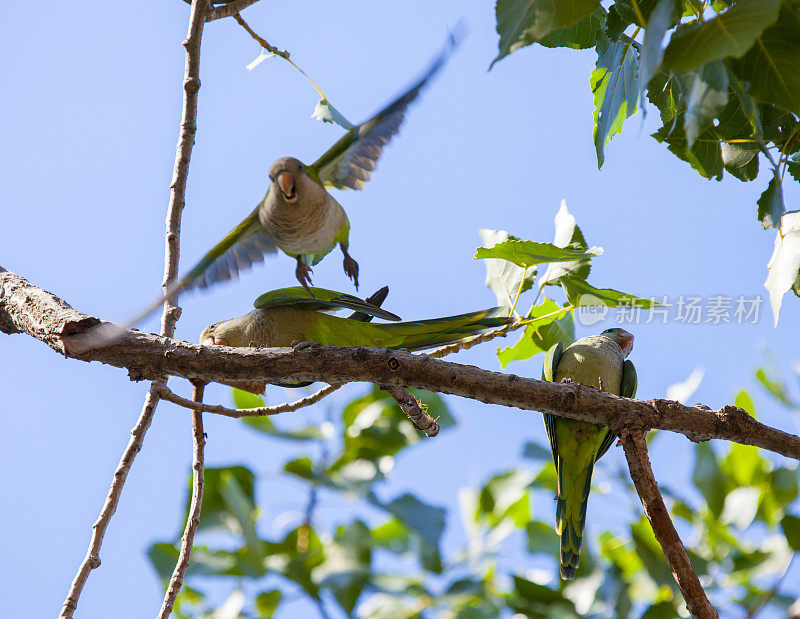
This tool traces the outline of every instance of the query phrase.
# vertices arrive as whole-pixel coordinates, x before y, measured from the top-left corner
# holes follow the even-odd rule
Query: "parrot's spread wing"
[[[209,287],[213,284],[237,278],[240,272],[250,268],[254,263],[262,262],[266,254],[276,253],[277,248],[271,235],[261,225],[258,219],[258,207],[248,217],[237,226],[219,243],[204,256],[177,284],[178,291]]]
[[[630,360],[626,360],[623,365],[623,371],[620,396],[628,398],[635,397],[637,386],[637,375],[634,364]],[[598,450],[595,461],[599,460],[608,450],[617,438],[613,433],[609,430],[605,436]]]
[[[421,78],[406,92],[367,121],[353,128],[338,141],[311,166],[317,173],[320,181],[324,186],[342,189],[348,188],[361,190],[375,168],[384,147],[398,131],[408,108],[428,82],[443,66],[459,42],[459,38],[451,33],[444,48]]]
[[[564,347],[562,342],[558,342],[549,349],[544,360],[542,374],[542,379],[553,383],[556,372],[556,369],[563,353]],[[546,432],[550,445],[554,463],[558,468],[558,447],[556,438],[555,427],[556,416],[545,413],[543,415]]]
[[[181,279],[170,286],[167,293],[133,319],[125,323],[124,328],[128,328],[140,322],[161,306],[169,296],[193,289],[202,289],[217,283],[238,277],[238,272],[247,269],[254,263],[263,261],[265,254],[274,253],[278,250],[271,236],[261,225],[258,220],[258,209],[256,209],[211,250]]]
[[[319,310],[327,310],[348,309],[379,318],[392,321],[399,321],[401,318],[392,313],[382,309],[376,304],[345,293],[314,287],[309,288],[311,292],[300,286],[270,291],[259,296],[254,303],[254,307],[258,309],[264,309],[282,307],[290,307],[312,311]]]

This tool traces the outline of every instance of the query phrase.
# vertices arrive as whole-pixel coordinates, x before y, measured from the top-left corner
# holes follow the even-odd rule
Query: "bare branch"
[[[708,599],[692,566],[687,553],[670,517],[654,477],[648,457],[644,431],[630,431],[623,429],[620,437],[628,463],[632,480],[641,500],[646,515],[668,562],[692,616],[703,618],[718,618],[719,615]]]
[[[193,444],[193,481],[190,508],[181,542],[181,546],[178,559],[169,583],[159,614],[157,619],[167,619],[171,613],[178,594],[182,586],[184,577],[189,564],[195,534],[199,525],[202,503],[204,484],[204,456],[205,436],[203,426],[202,412],[193,411],[192,416]],[[199,382],[194,384],[193,399],[195,403],[202,403],[204,387],[204,383]]]
[[[249,33],[251,37],[257,41],[261,47],[265,49],[270,53],[281,57],[286,60],[290,60],[290,55],[287,51],[279,49],[268,42],[252,30],[238,12],[233,14],[234,19]]]
[[[196,411],[212,413],[234,418],[256,417],[273,415],[286,412],[291,412],[312,405],[342,387],[343,383],[326,386],[315,393],[295,401],[279,405],[246,409],[233,409],[218,405],[210,405],[180,397],[165,386],[160,391],[161,398],[176,404]]]
[[[123,487],[135,457],[142,447],[144,436],[152,420],[159,397],[157,390],[166,382],[157,380],[153,382],[152,386],[145,399],[142,411],[132,431],[130,440],[124,451],[114,474],[111,486],[97,520],[93,525],[90,543],[87,553],[71,585],[70,590],[63,604],[60,617],[69,618],[73,616],[81,593],[91,571],[101,565],[99,554],[104,538],[105,533],[112,517],[116,510]]]
[[[206,21],[212,21],[238,14],[238,12],[243,10],[253,4],[254,4],[260,0],[234,0],[223,5],[214,7],[206,19]]]
[[[199,68],[201,40],[208,4],[207,0],[192,0],[187,37],[182,44],[186,51],[182,115],[166,221],[164,278],[162,285],[166,293],[169,284],[177,278],[180,246],[181,215],[185,202],[185,191],[192,148],[195,141],[198,91],[200,87]],[[78,571],[62,608],[61,618],[72,618],[81,593],[90,572],[100,565],[99,553],[105,532],[117,506],[127,475],[142,444],[159,400],[159,392],[166,384],[166,379],[162,375],[154,377],[139,418],[133,430],[131,439],[123,454],[99,517],[93,527],[93,533],[87,554]],[[172,337],[181,310],[171,298],[165,302],[161,323],[161,336]],[[76,327],[62,324],[65,333]],[[0,330],[8,324],[0,318]]]
[[[384,390],[396,400],[401,409],[408,417],[416,429],[424,433],[429,437],[435,437],[440,432],[440,427],[438,423],[428,415],[421,407],[418,401],[404,388],[390,385],[380,385],[380,388]]]
[[[107,323],[109,328],[120,332],[115,342],[89,349],[81,333],[87,332],[87,325],[97,325],[99,320],[74,310],[58,298],[42,291],[14,273],[0,270],[0,324],[13,326],[14,331],[28,333],[68,357],[126,368],[133,380],[155,379],[165,375],[219,382],[234,380],[343,383],[363,381],[376,384],[418,388],[526,410],[533,410],[602,425],[640,430],[658,429],[681,433],[694,441],[721,439],[758,447],[795,459],[800,459],[800,438],[758,422],[745,411],[733,406],[726,406],[717,411],[684,405],[663,399],[645,401],[623,398],[574,383],[559,384],[442,361],[400,350],[319,346],[308,342],[289,348],[234,348],[219,346],[203,346],[133,331],[122,331]]]

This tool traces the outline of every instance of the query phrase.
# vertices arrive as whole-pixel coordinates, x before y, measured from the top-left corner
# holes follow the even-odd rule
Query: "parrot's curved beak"
[[[280,190],[284,197],[288,202],[292,202],[297,199],[294,176],[291,172],[283,171],[277,175],[276,181]]]
[[[226,341],[220,338],[216,338],[213,336],[208,336],[203,338],[200,344],[205,346],[212,345],[219,345],[223,346],[227,345]]]

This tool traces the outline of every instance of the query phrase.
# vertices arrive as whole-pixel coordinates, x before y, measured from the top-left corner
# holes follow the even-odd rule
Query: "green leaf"
[[[792,161],[787,161],[786,163],[788,172],[796,181],[800,182],[800,162]]]
[[[316,105],[311,118],[315,118],[327,123],[340,125],[348,131],[356,127],[351,123],[333,106],[325,99],[321,99]]]
[[[768,462],[761,456],[757,448],[733,443],[729,452],[721,463],[721,468],[724,474],[732,479],[738,487],[757,486],[767,477],[769,470]]]
[[[506,348],[497,350],[497,357],[504,369],[511,361],[527,360],[540,352],[545,352],[557,342],[562,341],[566,347],[575,340],[573,312],[567,312],[560,318],[529,324],[516,344]],[[558,311],[562,307],[547,297],[543,302],[532,308],[527,317],[532,318],[549,314]]]
[[[524,526],[530,519],[530,505],[528,487],[532,480],[532,476],[528,471],[520,470],[512,470],[494,476],[484,485],[480,492],[478,505],[479,515],[487,519],[491,527],[497,526],[503,519],[510,518],[518,528]]]
[[[648,86],[648,98],[660,111],[663,126],[652,136],[658,141],[667,144],[670,151],[681,159],[686,161],[704,177],[722,179],[723,163],[719,141],[719,137],[713,127],[702,133],[690,148],[683,128],[684,124],[683,118],[686,108],[680,84],[676,76],[668,72],[660,71]]]
[[[728,481],[721,469],[714,452],[708,443],[698,443],[695,448],[695,464],[692,479],[694,484],[705,499],[711,513],[715,517],[719,517],[724,506],[725,498],[728,492]]]
[[[627,306],[647,309],[661,304],[653,300],[639,297],[611,289],[598,289],[582,280],[567,276],[562,277],[560,281],[570,303],[578,307],[605,306]]]
[[[757,202],[758,206],[758,218],[765,229],[776,228],[780,225],[781,217],[785,211],[781,179],[776,168],[766,190],[762,193]]]
[[[485,283],[495,294],[498,305],[506,308],[510,311],[518,292],[521,294],[532,287],[536,274],[536,268],[526,269],[504,259],[485,258],[486,278]],[[481,229],[480,234],[485,248],[489,249],[493,248],[498,244],[509,240],[518,241],[515,237],[511,236],[505,231]]]
[[[480,247],[476,249],[475,259],[499,259],[506,260],[524,268],[543,263],[590,259],[603,253],[602,248],[594,247],[587,249],[562,248],[550,243],[544,243],[509,239],[490,248]]]
[[[787,515],[782,518],[780,523],[788,544],[793,551],[800,551],[800,518],[792,515]]]
[[[629,525],[636,553],[655,582],[662,586],[677,588],[668,563],[647,519],[642,516],[638,521]]]
[[[558,211],[554,219],[555,231],[553,244],[558,247],[574,249],[578,250],[599,251],[602,256],[602,248],[593,248],[589,250],[587,243],[582,232],[576,223],[576,219],[569,211],[566,204],[566,200],[562,200]],[[547,269],[540,279],[539,286],[558,284],[560,276],[570,275],[579,279],[586,279],[590,273],[591,265],[590,257],[566,262],[555,262],[549,263]]]
[[[758,176],[760,148],[755,137],[763,134],[757,107],[752,99],[745,93],[737,93],[735,84],[737,80],[733,74],[728,73],[733,92],[724,108],[719,115],[719,121],[715,131],[720,141],[722,161],[726,170],[740,180],[745,181],[753,180]]]
[[[647,21],[640,61],[639,76],[639,92],[643,97],[647,85],[656,73],[661,65],[664,53],[662,42],[667,31],[675,25],[676,21],[677,6],[675,0],[659,0],[655,7],[650,14]]]
[[[560,542],[559,537],[551,526],[539,521],[531,521],[526,525],[527,543],[528,551],[533,554],[542,553],[554,557],[558,557],[560,552]]]
[[[220,529],[239,534],[240,530],[235,518],[225,497],[226,487],[235,482],[239,491],[251,507],[255,509],[254,487],[255,479],[253,472],[243,466],[231,466],[227,467],[205,467],[204,489],[199,530]],[[185,513],[188,514],[189,499],[191,495],[191,480],[190,478]]]
[[[685,85],[684,90],[686,102],[686,110],[684,116],[684,129],[687,141],[687,146],[690,150],[696,139],[711,123],[728,100],[728,73],[721,60],[706,64],[692,73],[679,76],[681,83]]]
[[[538,461],[549,461],[551,457],[550,449],[543,446],[537,443],[531,442],[527,442],[524,446],[522,455],[526,458]]]
[[[445,526],[446,512],[444,508],[428,505],[410,494],[406,493],[387,504],[382,504],[376,500],[372,501],[393,515],[423,537],[425,541],[438,548],[440,538]]]
[[[351,616],[361,594],[369,580],[373,546],[371,532],[363,522],[357,520],[347,526],[339,526],[333,541],[325,545],[326,561],[314,571],[314,576],[321,588],[330,590],[339,604],[346,613]]]
[[[755,410],[755,406],[751,396],[747,391],[742,390],[737,393],[734,401],[734,405],[748,412],[751,416],[756,417]]]
[[[729,82],[734,93],[739,100],[742,112],[745,116],[752,127],[753,135],[760,137],[764,136],[759,111],[757,105],[742,83],[733,72],[729,71]]]
[[[262,397],[246,391],[236,388],[232,388],[232,395],[235,407],[240,409],[255,408],[260,408],[265,406],[265,403]]]
[[[259,619],[264,618],[272,617],[276,609],[282,598],[282,594],[280,590],[276,589],[272,589],[260,593],[256,596],[255,601]]]
[[[785,213],[781,219],[781,224],[776,236],[773,254],[768,264],[768,275],[764,285],[769,293],[771,306],[773,311],[775,327],[777,326],[784,294],[791,289],[800,297],[800,211],[790,211]]]
[[[756,515],[758,509],[760,494],[759,489],[751,487],[740,487],[734,489],[726,496],[723,509],[719,520],[724,524],[731,524],[741,530],[746,529],[753,521]]]
[[[764,31],[747,54],[739,60],[732,63],[733,69],[739,78],[749,83],[749,92],[758,101],[777,105],[795,114],[800,116],[800,63],[796,62],[800,55],[800,20],[797,9],[783,6],[776,23]],[[777,0],[749,0],[767,6],[777,5]]]
[[[763,367],[756,370],[755,377],[768,392],[781,403],[787,406],[792,406],[792,402],[788,395],[788,393],[785,386],[780,378],[772,378]]]
[[[512,52],[540,40],[548,34],[571,26],[583,18],[592,15],[600,5],[600,0],[497,0],[496,9],[497,32],[500,36],[499,51],[490,68],[497,62]]]
[[[751,48],[764,29],[776,21],[781,4],[780,0],[739,0],[736,4],[726,11],[705,22],[694,22],[679,27],[672,36],[664,56],[665,65],[674,71],[695,71],[705,64],[731,56],[739,59]]]
[[[232,514],[238,524],[240,534],[245,538],[248,562],[256,574],[264,573],[263,564],[265,553],[265,548],[255,529],[256,515],[256,508],[253,501],[252,495],[248,495],[234,475],[228,471],[221,476],[220,483],[220,492],[225,502],[228,512]]]
[[[579,20],[570,26],[552,31],[537,41],[540,45],[550,48],[563,47],[575,49],[586,49],[595,46],[598,40],[603,34],[603,24],[605,17],[605,11],[601,6],[592,14]]]
[[[604,160],[604,148],[613,135],[620,132],[625,119],[634,114],[637,110],[638,90],[638,51],[632,41],[612,42],[606,39],[600,39],[596,47],[598,55],[596,69],[592,71],[590,79],[591,88],[594,95],[594,141],[598,159],[598,167],[602,167]]]

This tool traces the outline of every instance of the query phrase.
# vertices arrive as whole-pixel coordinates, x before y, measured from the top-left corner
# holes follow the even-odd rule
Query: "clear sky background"
[[[492,2],[383,2],[365,0],[277,2],[263,1],[243,13],[252,27],[273,44],[286,49],[348,118],[359,123],[403,89],[440,48],[449,29],[463,16],[471,33],[443,73],[412,110],[364,192],[337,193],[351,220],[351,252],[361,265],[362,293],[390,284],[387,307],[407,320],[453,314],[494,305],[494,295],[483,285],[484,265],[473,258],[480,228],[504,229],[521,238],[549,242],[559,201],[564,197],[590,244],[604,246],[605,255],[595,260],[590,282],[644,296],[763,297],[758,324],[689,325],[676,322],[633,325],[640,398],[659,397],[701,365],[707,373],[694,398],[715,408],[730,402],[741,387],[757,389],[751,375],[768,350],[785,376],[797,360],[800,303],[787,294],[779,329],[774,329],[763,284],[775,237],[757,222],[755,202],[768,179],[744,184],[728,176],[722,183],[706,181],[649,136],[656,127],[657,110],[631,118],[608,146],[605,167],[598,172],[592,137],[592,97],[588,83],[595,53],[526,47],[486,72],[497,48]],[[0,263],[85,312],[119,322],[157,295],[163,271],[163,232],[180,112],[188,6],[178,0],[148,0],[132,6],[106,2],[17,4],[0,24],[4,96],[0,97],[0,203],[3,226]],[[0,470],[4,559],[0,568],[0,614],[9,617],[55,616],[88,545],[89,536],[148,385],[130,382],[121,369],[63,359],[29,336],[0,336],[0,384],[3,406]],[[313,162],[343,130],[309,118],[317,98],[308,83],[285,62],[274,58],[249,73],[244,67],[260,53],[257,45],[231,18],[207,24],[203,43],[197,138],[190,170],[182,239],[182,273],[252,209],[266,191],[268,165],[283,154]],[[160,404],[103,545],[101,568],[92,573],[80,601],[79,616],[133,618],[154,615],[163,593],[144,551],[152,541],[172,539],[180,525],[191,456],[190,415],[172,404]],[[425,500],[452,508],[444,548],[457,549],[465,537],[455,512],[457,489],[477,485],[493,473],[521,464],[520,437],[545,442],[540,415],[449,398],[461,426],[410,450],[399,460],[383,497],[411,490]],[[264,531],[276,536],[305,502],[305,489],[278,474],[284,460],[304,454],[307,447],[267,441],[233,420],[206,415],[208,466],[244,463],[258,472]],[[204,325],[247,312],[257,294],[294,283],[293,262],[281,255],[234,284],[185,297],[176,336],[195,342]],[[691,494],[692,453],[685,437],[664,434],[653,444],[656,477]],[[337,253],[314,269],[316,285],[352,292]],[[613,526],[618,495],[592,496],[588,528]],[[797,421],[760,394],[756,401],[760,419],[794,434]],[[329,524],[352,512],[353,505],[324,493],[320,516]],[[459,355],[456,360],[498,370],[493,344]],[[276,422],[303,425],[323,419],[324,406]],[[508,369],[525,376],[539,376],[541,357]],[[209,386],[206,401],[230,404],[230,389]],[[599,482],[622,462],[614,448],[598,471]],[[536,517],[552,520],[552,501],[535,503]],[[799,208],[800,192],[786,182],[788,208]],[[342,402],[369,388],[358,384],[333,402]],[[267,394],[272,403],[296,395],[276,389]],[[612,321],[578,331],[579,337],[614,325]],[[188,395],[188,383],[172,380],[173,389]],[[157,331],[157,318],[142,326]],[[283,617],[298,616],[287,604]]]

